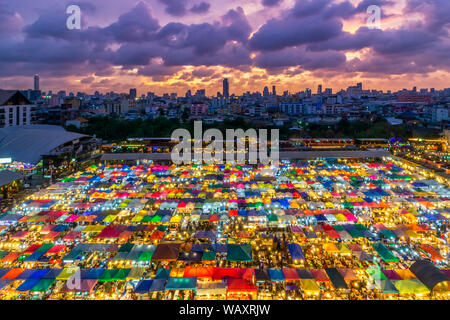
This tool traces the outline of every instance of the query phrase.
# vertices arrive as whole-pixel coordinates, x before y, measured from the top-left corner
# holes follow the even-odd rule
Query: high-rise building
[[[223,96],[227,98],[229,97],[229,83],[227,78],[226,78],[224,79],[223,80]]]
[[[36,74],[34,76],[34,90],[38,91],[39,89],[40,91],[39,86],[39,76],[40,75]]]
[[[275,96],[276,96],[276,89],[275,85],[273,85],[272,90],[272,95]]]
[[[135,99],[137,96],[137,92],[136,88],[131,88],[129,92],[130,98]]]
[[[318,85],[317,94],[320,95],[322,94],[322,85],[320,84]]]
[[[269,90],[267,86],[265,86],[263,90],[263,96],[265,97],[269,96]]]

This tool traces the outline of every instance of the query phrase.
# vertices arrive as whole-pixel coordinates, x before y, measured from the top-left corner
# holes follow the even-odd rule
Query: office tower
[[[265,86],[263,90],[263,95],[264,97],[269,96],[269,90],[267,86]]]
[[[272,95],[275,96],[276,96],[276,89],[275,84],[272,88]]]
[[[39,89],[40,91],[39,86],[39,76],[40,75],[36,74],[34,76],[34,90],[38,91]]]
[[[226,79],[223,79],[223,96],[227,98],[229,97],[229,84],[228,79],[224,78]]]
[[[134,98],[133,99],[137,97],[137,92],[136,88],[131,88],[129,92],[130,98]]]
[[[317,94],[320,95],[322,94],[322,85],[320,84],[318,85]]]

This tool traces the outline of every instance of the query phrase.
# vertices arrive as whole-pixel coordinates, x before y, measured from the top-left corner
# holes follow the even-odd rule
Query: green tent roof
[[[125,281],[127,277],[131,270],[130,268],[125,268],[127,269],[119,269],[114,275],[112,279],[114,281]]]
[[[252,249],[250,244],[240,244],[242,245],[234,244],[228,244],[227,247],[227,260],[232,261],[252,261]]]
[[[41,279],[30,291],[40,292],[44,292],[48,290],[55,281],[55,279]]]
[[[203,252],[202,260],[205,261],[214,261],[216,258],[216,252],[212,251],[208,252]]]
[[[366,268],[366,273],[369,274],[372,279],[376,281],[383,280],[387,280],[387,278],[381,270],[376,268],[368,268],[367,270]]]
[[[153,257],[153,252],[143,251],[145,252],[142,252],[139,256],[138,261],[151,261],[152,255]]]
[[[375,243],[371,245],[377,252],[383,260],[388,262],[393,261],[398,261],[398,258],[395,257],[390,250],[389,250],[381,243]]]
[[[126,243],[124,244],[119,248],[118,252],[130,252],[134,245],[135,244],[130,243]]]

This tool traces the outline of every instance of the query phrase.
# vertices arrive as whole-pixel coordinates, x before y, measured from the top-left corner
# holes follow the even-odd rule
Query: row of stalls
[[[360,161],[356,162],[318,160],[306,162],[282,162],[279,167],[243,165],[199,165],[167,166],[154,164],[128,165],[94,165],[33,194],[10,211],[0,214],[0,267],[3,271],[1,295],[12,298],[160,299],[308,299],[444,298],[448,291],[448,224],[450,216],[450,192],[447,187],[389,162]],[[433,284],[413,270],[413,265],[429,260],[440,280]],[[21,270],[35,270],[36,274],[17,274],[18,278],[12,276]]]

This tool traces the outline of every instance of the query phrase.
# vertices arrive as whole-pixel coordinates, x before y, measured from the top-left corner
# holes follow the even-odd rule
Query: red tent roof
[[[257,292],[258,290],[257,286],[256,286],[252,283],[246,280],[242,279],[231,278],[227,280],[228,286],[227,292]]]

